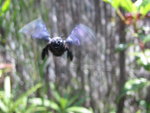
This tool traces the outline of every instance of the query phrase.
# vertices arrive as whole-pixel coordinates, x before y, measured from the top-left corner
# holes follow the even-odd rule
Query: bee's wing
[[[91,43],[92,41],[96,40],[96,38],[93,32],[90,28],[85,25],[81,24],[78,25],[73,29],[71,33],[66,40],[66,43],[73,45],[75,45],[79,46],[79,45]]]
[[[37,18],[39,19],[34,20],[27,24],[18,31],[24,34],[33,38],[39,39],[43,39],[49,41],[50,39],[50,34],[47,29],[45,24],[41,18]]]

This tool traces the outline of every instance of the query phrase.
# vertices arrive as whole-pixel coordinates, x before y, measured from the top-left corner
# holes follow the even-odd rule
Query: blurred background
[[[99,0],[0,0],[0,113],[150,113],[150,33],[150,0],[103,0],[105,1]],[[51,54],[43,61],[41,58],[42,49],[45,47],[45,43],[25,37],[18,32],[22,26],[41,16],[52,36],[63,36],[64,40],[68,36],[73,28],[80,23],[87,25],[93,30],[97,39],[96,43],[89,46],[77,47],[73,49],[74,58],[72,62],[68,61],[65,53],[62,57],[56,57]]]

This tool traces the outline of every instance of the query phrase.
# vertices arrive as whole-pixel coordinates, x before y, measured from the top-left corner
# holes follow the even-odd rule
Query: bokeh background
[[[0,113],[150,113],[150,51],[149,47],[150,35],[150,17],[149,13],[150,9],[150,0],[136,0],[138,1],[124,0],[121,1],[117,0],[38,0],[0,0]],[[72,62],[68,61],[65,53],[62,57],[55,57],[50,53],[48,58],[43,61],[41,58],[41,52],[46,43],[36,40],[24,36],[18,32],[24,25],[41,16],[52,36],[63,36],[64,40],[68,36],[73,28],[80,23],[87,25],[94,31],[97,41],[91,45],[84,45],[73,49],[74,58]]]

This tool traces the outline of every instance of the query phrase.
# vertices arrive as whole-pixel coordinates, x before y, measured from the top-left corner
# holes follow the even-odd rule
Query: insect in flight
[[[64,40],[60,37],[51,37],[50,34],[47,29],[45,24],[41,18],[37,18],[39,19],[34,20],[27,24],[23,27],[21,28],[19,32],[20,32],[35,39],[40,39],[45,40],[49,43],[43,48],[42,53],[42,59],[44,59],[46,55],[47,57],[50,50],[55,56],[59,56],[63,55],[64,52],[67,52],[67,55],[68,59],[72,60],[73,59],[73,55],[71,50],[71,46],[76,45],[74,46],[79,46],[85,43],[87,43],[91,41],[96,38],[95,37],[93,31],[88,27],[86,25],[80,24],[75,27],[67,38]]]

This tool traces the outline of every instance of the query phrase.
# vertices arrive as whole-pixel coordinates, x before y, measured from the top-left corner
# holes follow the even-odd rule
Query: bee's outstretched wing
[[[91,43],[92,41],[96,40],[96,38],[93,32],[90,28],[85,25],[81,24],[78,25],[73,29],[71,33],[66,40],[67,45],[68,44],[75,45],[79,46],[79,45]]]
[[[50,34],[47,29],[45,24],[41,18],[39,18],[37,19],[32,21],[20,29],[19,32],[31,37],[37,39],[43,39],[49,41],[50,39]]]

